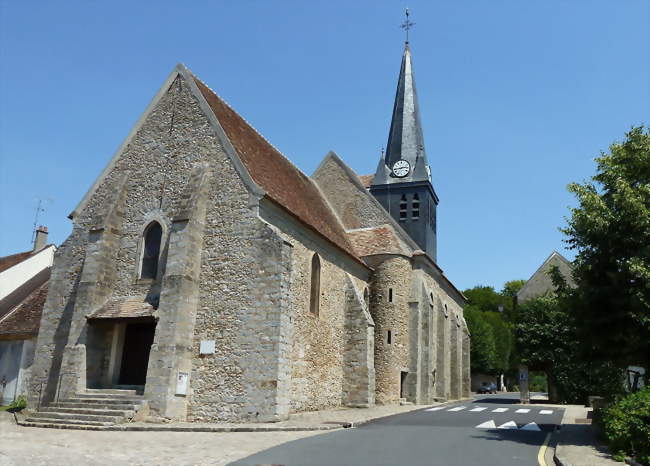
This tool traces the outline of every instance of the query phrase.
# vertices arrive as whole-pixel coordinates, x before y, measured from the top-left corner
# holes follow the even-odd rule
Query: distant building
[[[42,226],[37,229],[34,246],[32,250],[0,258],[0,404],[9,404],[18,396],[27,394],[27,384],[34,357],[34,350],[44,302],[46,297],[55,248],[53,245],[47,245],[47,228]]]
[[[571,274],[572,270],[572,266],[570,262],[557,251],[553,251],[550,255],[535,272],[524,285],[516,295],[516,300],[519,305],[530,299],[540,296],[554,294],[554,288],[550,273],[551,269],[555,266],[558,267],[560,273],[565,279],[570,286],[574,286],[574,282]]]

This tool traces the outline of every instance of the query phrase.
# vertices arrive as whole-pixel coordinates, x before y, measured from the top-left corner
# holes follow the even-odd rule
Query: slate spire
[[[430,181],[430,173],[425,151],[416,89],[412,65],[411,51],[408,42],[406,42],[402,59],[395,99],[388,141],[385,153],[380,161],[373,181],[373,185],[423,181]],[[397,177],[392,171],[393,165],[400,160],[405,160],[410,164],[410,170],[407,176]]]

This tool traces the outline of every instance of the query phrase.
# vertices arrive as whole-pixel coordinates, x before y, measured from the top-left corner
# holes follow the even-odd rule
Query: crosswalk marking
[[[540,427],[534,422],[530,422],[519,429],[519,430],[536,431],[541,431]]]
[[[435,407],[424,410],[429,412],[441,410],[447,408],[444,406],[437,406],[439,407]]]
[[[551,414],[554,412],[551,410],[540,410],[539,414]]]
[[[488,409],[485,407],[476,407],[470,410],[472,412],[478,412]]]
[[[492,412],[496,412],[498,413],[505,412],[509,410],[509,408],[497,408],[493,410],[492,411]]]
[[[518,429],[517,424],[513,421],[509,421],[497,427],[499,429]]]
[[[447,411],[451,412],[459,411],[467,408],[466,407],[466,406],[457,406],[459,407],[452,408]]]
[[[496,428],[496,425],[494,421],[492,420],[490,420],[476,426],[476,428],[486,428],[484,429],[492,428]]]
[[[517,413],[526,413],[530,412],[530,409],[518,409],[514,412]]]

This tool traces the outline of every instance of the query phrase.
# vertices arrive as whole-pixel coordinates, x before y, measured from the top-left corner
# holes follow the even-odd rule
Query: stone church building
[[[175,68],[113,158],[71,214],[74,230],[56,252],[40,327],[30,387],[30,405],[55,407],[85,396],[87,400],[120,397],[121,388],[146,404],[149,417],[200,422],[283,420],[291,413],[344,406],[365,407],[378,403],[419,403],[466,398],[470,396],[469,337],[463,314],[465,300],[436,263],[436,208],[439,201],[431,182],[420,121],[408,42],[402,60],[387,147],[374,176],[358,176],[333,152],[328,153],[312,177],[307,177],[201,80],[181,64]],[[34,416],[48,419],[47,411]]]

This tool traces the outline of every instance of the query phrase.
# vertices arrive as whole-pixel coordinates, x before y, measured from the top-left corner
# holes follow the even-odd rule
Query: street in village
[[[30,428],[14,425],[6,416],[0,426],[0,465],[33,465],[184,464],[246,465],[269,464],[298,465],[470,465],[537,465],[540,450],[547,443],[553,444],[553,434],[562,420],[564,407],[539,404],[519,405],[517,393],[491,395],[477,395],[471,401],[426,407],[370,421],[357,427],[327,431],[227,432],[125,432]],[[353,414],[363,414],[366,410],[352,410]]]

